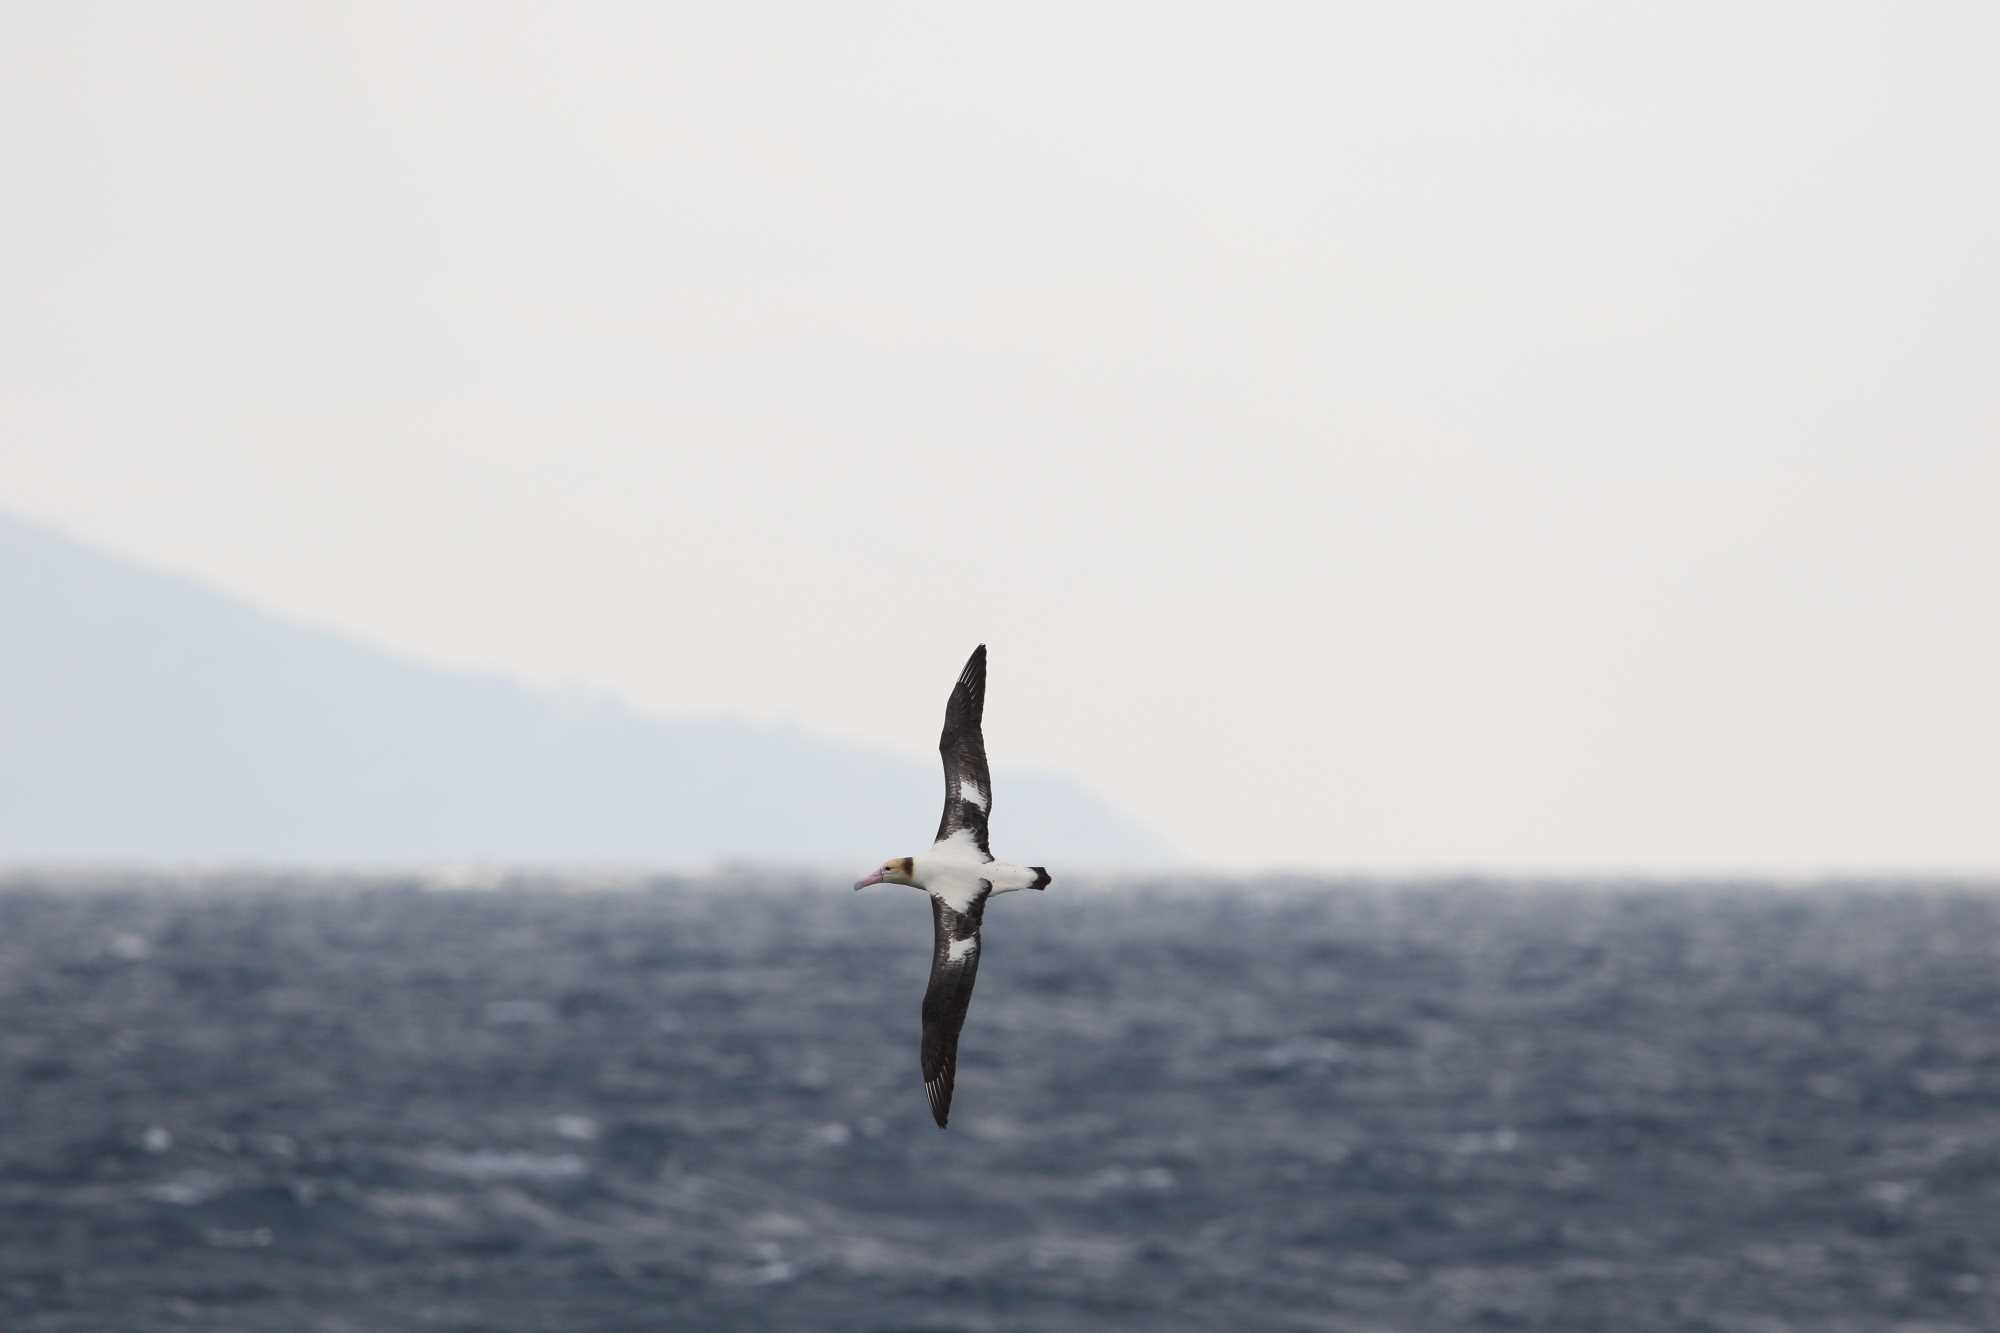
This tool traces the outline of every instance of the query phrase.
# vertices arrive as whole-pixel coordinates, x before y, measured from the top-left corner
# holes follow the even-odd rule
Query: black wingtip
[[[982,702],[986,673],[986,647],[981,643],[968,658],[954,686],[954,697],[963,693]]]
[[[947,1127],[951,1094],[951,1090],[941,1079],[927,1082],[926,1088],[934,1120],[938,1128],[943,1129]]]
[[[1033,866],[1029,868],[1035,872],[1036,879],[1029,887],[1036,890],[1043,890],[1053,881],[1049,873],[1044,867]]]

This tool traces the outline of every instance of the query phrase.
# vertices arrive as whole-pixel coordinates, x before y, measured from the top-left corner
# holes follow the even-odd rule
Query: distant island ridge
[[[198,582],[114,557],[18,517],[0,514],[0,864],[52,861],[249,861],[312,864],[491,862],[705,865],[732,861],[849,867],[926,841],[943,792],[937,763],[863,748],[794,728],[735,719],[654,717],[614,700],[531,687],[500,676],[447,671],[258,609]],[[1038,863],[1161,866],[1178,859],[1164,840],[1069,777],[996,767],[997,816],[1010,846],[1032,847]]]

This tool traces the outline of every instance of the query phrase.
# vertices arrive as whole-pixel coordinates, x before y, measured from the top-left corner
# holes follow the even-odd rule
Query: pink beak
[[[884,871],[878,870],[857,881],[853,886],[856,891],[872,885],[878,884],[884,881]]]

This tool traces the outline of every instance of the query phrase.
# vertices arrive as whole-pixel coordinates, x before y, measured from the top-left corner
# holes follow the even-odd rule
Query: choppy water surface
[[[0,897],[0,1329],[34,1330],[1252,1329],[1982,1330],[2000,1327],[2000,896],[1938,887],[1557,889],[1498,884],[1058,886],[993,903],[949,1132],[930,1125],[915,1058],[931,923],[914,891],[848,892],[843,883],[668,882],[610,893],[538,885],[450,894],[401,883],[256,882],[60,888],[17,875]]]

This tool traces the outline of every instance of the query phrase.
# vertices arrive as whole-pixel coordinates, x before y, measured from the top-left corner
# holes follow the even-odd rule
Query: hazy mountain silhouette
[[[846,866],[916,849],[933,827],[942,790],[936,764],[848,746],[794,729],[731,720],[654,718],[613,702],[577,699],[488,676],[446,672],[263,612],[191,581],[133,565],[0,513],[0,858],[239,858],[312,861],[426,859],[688,861],[733,857]],[[1009,772],[995,771],[1005,845],[1048,865],[1170,860],[1162,842],[1068,778]]]

